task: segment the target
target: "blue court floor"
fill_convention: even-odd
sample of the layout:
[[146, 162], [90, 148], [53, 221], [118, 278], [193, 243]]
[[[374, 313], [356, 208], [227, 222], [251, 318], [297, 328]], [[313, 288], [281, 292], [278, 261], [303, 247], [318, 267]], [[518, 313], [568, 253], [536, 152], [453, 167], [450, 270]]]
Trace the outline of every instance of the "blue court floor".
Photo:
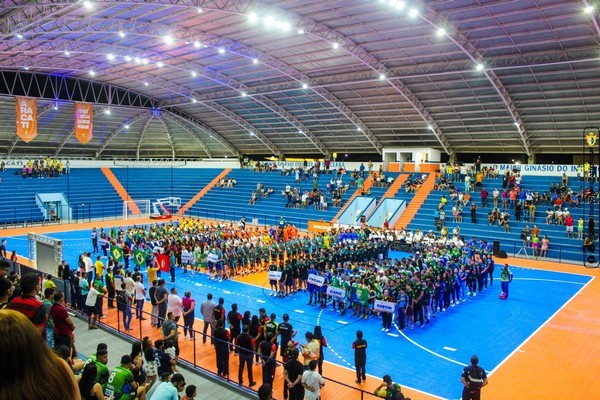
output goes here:
[[[476, 297], [439, 314], [425, 327], [401, 332], [395, 327], [388, 333], [381, 332], [381, 320], [375, 317], [363, 320], [351, 316], [351, 312], [343, 317], [329, 308], [324, 310], [306, 305], [309, 294], [301, 293], [282, 299], [271, 296], [267, 281], [260, 287], [232, 281], [217, 282], [209, 280], [205, 274], [185, 275], [178, 269], [175, 286], [181, 295], [186, 290], [190, 290], [198, 304], [211, 292], [215, 298], [224, 297], [227, 310], [234, 301], [242, 313], [247, 310], [257, 314], [260, 307], [277, 314], [277, 321], [285, 313], [290, 314], [290, 321], [298, 332], [297, 340], [304, 342], [304, 333], [320, 323], [329, 345], [325, 352], [325, 360], [353, 370], [353, 352], [351, 345], [357, 329], [362, 330], [368, 343], [367, 358], [367, 373], [378, 380], [385, 374], [390, 374], [394, 380], [402, 385], [443, 398], [452, 399], [461, 397], [460, 373], [474, 353], [479, 356], [481, 366], [491, 373], [557, 312], [567, 302], [591, 280], [590, 276], [555, 272], [510, 266], [515, 276], [510, 288], [510, 298], [506, 301], [500, 300], [499, 268], [496, 268], [494, 284]], [[47, 234], [64, 241], [64, 258], [74, 267], [81, 251], [92, 251], [88, 230]], [[27, 238], [23, 236], [8, 238], [7, 251], [17, 250], [19, 254], [27, 256]]]

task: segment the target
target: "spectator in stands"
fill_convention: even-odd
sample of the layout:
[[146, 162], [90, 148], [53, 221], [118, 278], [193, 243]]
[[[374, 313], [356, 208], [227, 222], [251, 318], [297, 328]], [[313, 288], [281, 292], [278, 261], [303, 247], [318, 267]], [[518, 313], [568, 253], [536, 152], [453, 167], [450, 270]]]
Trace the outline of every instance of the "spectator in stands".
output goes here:
[[78, 382], [78, 386], [80, 391], [82, 400], [105, 400], [105, 399], [102, 387], [97, 380], [97, 365], [93, 362], [85, 364], [82, 374], [76, 377]]
[[40, 332], [23, 313], [12, 310], [0, 310], [0, 348], [2, 352], [0, 359], [0, 399], [34, 399], [57, 400], [80, 400], [81, 396], [72, 371], [68, 364], [49, 349], [45, 341], [40, 340]]
[[36, 298], [36, 295], [39, 289], [38, 276], [34, 271], [23, 275], [20, 281], [20, 286], [22, 294], [9, 302], [7, 309], [18, 311], [23, 314], [40, 330], [40, 334], [45, 338], [46, 330], [45, 330], [47, 319], [46, 309], [43, 303]]
[[471, 220], [473, 224], [476, 224], [477, 222], [477, 207], [473, 201], [471, 204], [470, 210]]
[[257, 392], [259, 400], [272, 400], [272, 394], [273, 392], [271, 384], [265, 383], [260, 386], [260, 387]]
[[53, 302], [49, 314], [53, 321], [54, 326], [53, 333], [54, 347], [57, 346], [63, 345], [71, 348], [73, 344], [73, 332], [75, 328], [74, 324], [65, 307], [64, 293], [58, 292], [53, 295]]
[[186, 385], [183, 375], [178, 373], [173, 375], [170, 379], [162, 382], [157, 388], [152, 396], [152, 400], [170, 400], [178, 398], [178, 393], [183, 391]]
[[7, 308], [9, 298], [11, 297], [14, 290], [12, 282], [8, 278], [0, 276], [0, 310]]

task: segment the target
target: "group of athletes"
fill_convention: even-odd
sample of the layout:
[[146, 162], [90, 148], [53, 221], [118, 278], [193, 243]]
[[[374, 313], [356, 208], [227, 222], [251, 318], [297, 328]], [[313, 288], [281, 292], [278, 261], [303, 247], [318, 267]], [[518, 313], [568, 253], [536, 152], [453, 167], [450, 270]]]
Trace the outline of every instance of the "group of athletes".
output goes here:
[[[432, 317], [475, 296], [493, 282], [494, 263], [491, 254], [491, 245], [473, 238], [465, 243], [457, 236], [450, 239], [437, 237], [432, 234], [418, 235], [420, 239], [412, 242], [413, 256], [393, 261], [388, 258], [389, 248], [403, 235], [384, 229], [370, 228], [333, 230], [312, 235], [299, 235], [296, 228], [285, 223], [267, 228], [246, 227], [243, 220], [236, 224], [209, 224], [185, 217], [181, 222], [129, 228], [127, 232], [119, 231], [139, 247], [156, 248], [171, 254], [173, 265], [184, 268], [186, 272], [205, 271], [211, 279], [220, 280], [265, 270], [269, 271], [271, 295], [281, 298], [301, 292], [308, 292], [308, 305], [330, 307], [343, 315], [350, 309], [355, 316], [366, 319], [371, 315], [382, 316], [384, 331], [388, 331], [394, 319], [402, 330], [408, 325], [412, 330], [416, 321], [421, 326], [430, 322]], [[379, 310], [374, 306], [377, 300], [394, 304], [394, 311]]]

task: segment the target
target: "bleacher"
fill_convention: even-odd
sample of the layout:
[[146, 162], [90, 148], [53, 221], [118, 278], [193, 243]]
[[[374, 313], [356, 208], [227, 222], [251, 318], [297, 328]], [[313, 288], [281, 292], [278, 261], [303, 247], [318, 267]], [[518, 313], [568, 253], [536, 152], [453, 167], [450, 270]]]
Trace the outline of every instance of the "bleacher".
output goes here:
[[[489, 241], [499, 240], [502, 248], [510, 255], [518, 253], [522, 246], [521, 231], [528, 226], [532, 229], [534, 224], [540, 229], [540, 240], [545, 234], [550, 242], [547, 258], [566, 259], [581, 261], [582, 257], [582, 241], [574, 238], [567, 238], [565, 225], [546, 224], [546, 211], [550, 206], [537, 205], [535, 221], [531, 223], [523, 210], [520, 223], [515, 220], [514, 210], [508, 209], [510, 216], [509, 224], [510, 232], [505, 232], [503, 227], [496, 224], [489, 226], [488, 221], [488, 212], [493, 208], [492, 193], [495, 187], [502, 193], [502, 178], [495, 179], [485, 178], [483, 184], [489, 193], [487, 207], [481, 207], [481, 197], [479, 193], [470, 193], [471, 199], [477, 206], [477, 224], [471, 223], [470, 206], [463, 207], [463, 223], [453, 223], [452, 204], [447, 190], [441, 191], [432, 191], [408, 227], [412, 229], [420, 229], [425, 231], [436, 230], [434, 219], [434, 213], [441, 200], [442, 195], [446, 195], [448, 202], [444, 209], [446, 215], [444, 221], [450, 236], [454, 227], [459, 225], [461, 237], [469, 238], [473, 236]], [[549, 193], [551, 182], [560, 182], [560, 177], [523, 176], [521, 186], [525, 190], [538, 191], [540, 195], [544, 192]], [[581, 203], [579, 208], [566, 206], [574, 219], [574, 232], [577, 233], [577, 221], [583, 214]], [[455, 185], [461, 192], [464, 188], [464, 182], [459, 182]], [[577, 191], [581, 185], [578, 181], [572, 188]], [[529, 246], [527, 250], [528, 256], [532, 257], [532, 250]], [[499, 200], [499, 210], [503, 203]], [[577, 178], [571, 178], [573, 184]]]
[[122, 214], [122, 201], [112, 186], [98, 168], [70, 168], [70, 175], [62, 175], [58, 177], [44, 178], [22, 178], [20, 169], [8, 169], [0, 175], [2, 179], [1, 189], [2, 201], [0, 208], [0, 224], [18, 224], [44, 222], [44, 216], [37, 204], [35, 197], [35, 193], [64, 193], [73, 211], [72, 220], [102, 218]]
[[[307, 229], [307, 220], [330, 221], [339, 212], [339, 207], [333, 207], [331, 203], [331, 195], [328, 196], [329, 203], [327, 211], [315, 210], [313, 206], [309, 206], [305, 209], [301, 208], [286, 208], [287, 199], [281, 193], [288, 183], [292, 188], [299, 187], [302, 191], [314, 189], [312, 177], [297, 184], [293, 173], [286, 176], [276, 172], [263, 172], [259, 173], [246, 169], [234, 169], [227, 175], [226, 179], [235, 179], [237, 183], [234, 188], [226, 188], [214, 187], [185, 214], [201, 218], [209, 218], [236, 221], [245, 216], [248, 222], [252, 222], [256, 218], [258, 223], [262, 225], [277, 224], [282, 216], [289, 222], [295, 224], [300, 229]], [[272, 187], [275, 192], [268, 197], [260, 197], [256, 204], [250, 206], [249, 201], [259, 182], [266, 188]], [[329, 174], [321, 174], [318, 184], [320, 189], [324, 191], [330, 179], [335, 176], [333, 172]], [[350, 187], [346, 194], [342, 194], [342, 206], [350, 197], [357, 187]], [[345, 174], [343, 178], [343, 184], [349, 183], [350, 179], [349, 174]]]
[[171, 197], [180, 197], [183, 206], [198, 193], [203, 188], [211, 182], [223, 169], [206, 168], [129, 168], [113, 168], [111, 169], [131, 198], [133, 200], [149, 200], [152, 202], [160, 198]]

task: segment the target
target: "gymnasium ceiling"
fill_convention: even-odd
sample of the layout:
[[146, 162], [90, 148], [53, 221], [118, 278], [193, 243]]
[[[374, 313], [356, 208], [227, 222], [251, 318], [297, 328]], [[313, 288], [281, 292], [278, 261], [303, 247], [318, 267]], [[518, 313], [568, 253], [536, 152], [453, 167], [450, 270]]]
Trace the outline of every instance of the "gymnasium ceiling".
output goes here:
[[[115, 157], [231, 157], [240, 154], [375, 153], [386, 147], [433, 147], [445, 153], [501, 152], [508, 153], [573, 153], [582, 151], [582, 128], [600, 125], [600, 2], [565, 0], [436, 0], [432, 1], [394, 0], [269, 0], [255, 1], [217, 0], [213, 1], [159, 0], [55, 1], [0, 0], [0, 157], [30, 154], [108, 158]], [[15, 138], [15, 94], [38, 96], [39, 136], [28, 144]], [[94, 101], [94, 138], [84, 146], [73, 137], [73, 100]]]

